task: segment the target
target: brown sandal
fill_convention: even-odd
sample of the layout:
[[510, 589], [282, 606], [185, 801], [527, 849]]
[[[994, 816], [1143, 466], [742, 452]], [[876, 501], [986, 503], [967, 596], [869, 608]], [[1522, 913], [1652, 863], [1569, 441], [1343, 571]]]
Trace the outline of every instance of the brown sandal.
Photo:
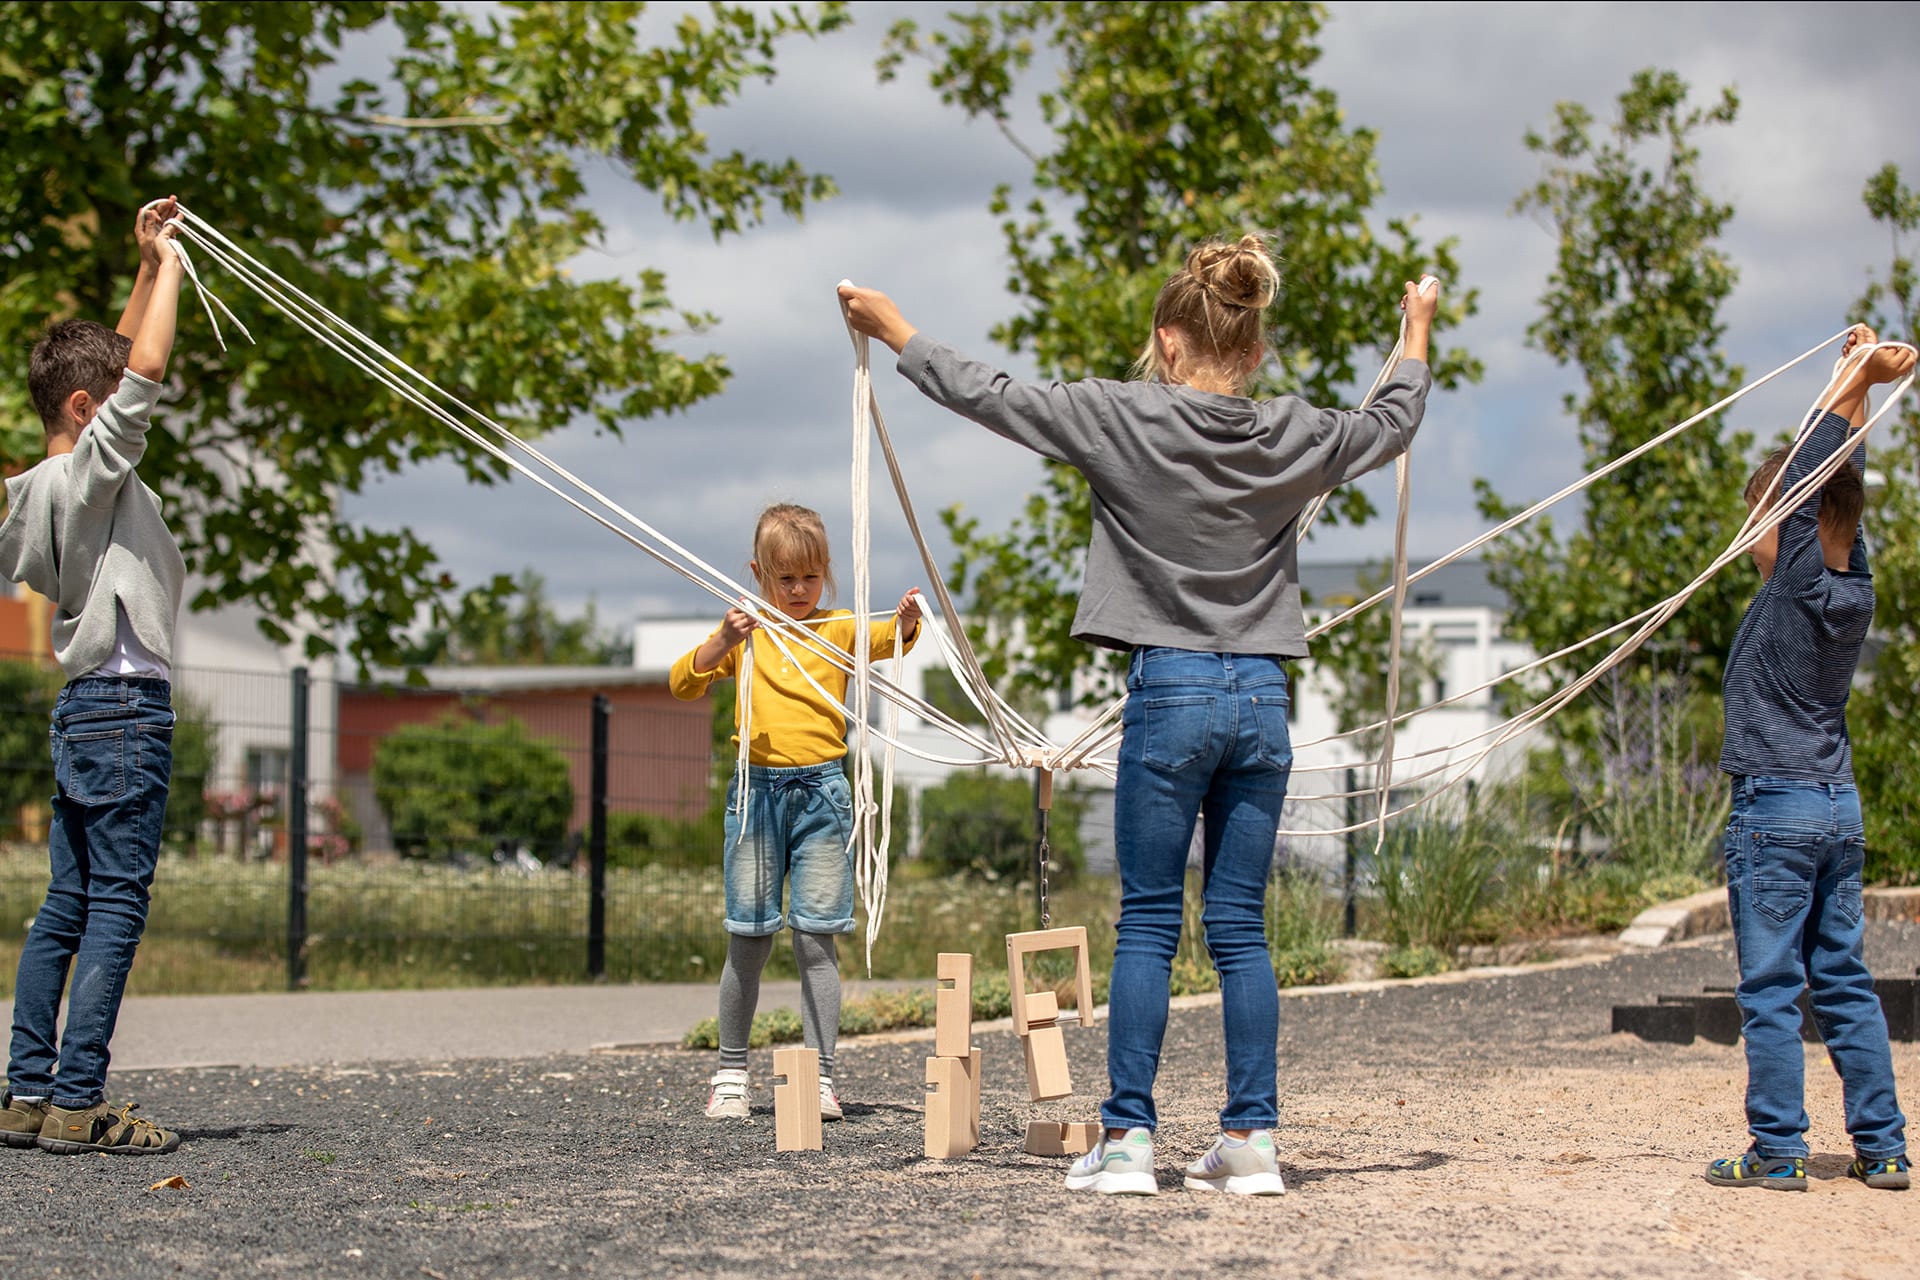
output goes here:
[[96, 1152], [136, 1155], [170, 1153], [180, 1145], [180, 1134], [163, 1129], [149, 1121], [131, 1115], [138, 1104], [126, 1103], [116, 1110], [103, 1101], [90, 1107], [72, 1110], [49, 1104], [45, 1121], [37, 1139], [39, 1148], [55, 1154], [82, 1154]]

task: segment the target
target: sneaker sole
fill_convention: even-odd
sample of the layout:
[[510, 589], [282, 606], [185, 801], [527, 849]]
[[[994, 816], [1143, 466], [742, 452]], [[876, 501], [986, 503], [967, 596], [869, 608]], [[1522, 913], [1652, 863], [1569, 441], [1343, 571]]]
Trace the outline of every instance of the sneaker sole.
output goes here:
[[1857, 1178], [1867, 1187], [1876, 1189], [1895, 1190], [1908, 1190], [1910, 1186], [1910, 1176], [1905, 1173], [1893, 1174], [1873, 1175]]
[[1708, 1175], [1706, 1179], [1711, 1185], [1740, 1189], [1751, 1188], [1762, 1188], [1780, 1191], [1807, 1191], [1807, 1183], [1804, 1178], [1760, 1177], [1745, 1179], [1721, 1179]]
[[37, 1143], [37, 1133], [20, 1133], [8, 1131], [0, 1133], [0, 1143], [13, 1148], [34, 1148]]
[[112, 1146], [40, 1137], [36, 1139], [36, 1144], [40, 1149], [56, 1155], [78, 1155], [94, 1153], [137, 1156], [170, 1154], [180, 1146], [180, 1138], [176, 1133], [160, 1146], [139, 1147], [126, 1145]]
[[1217, 1192], [1253, 1196], [1276, 1196], [1284, 1194], [1286, 1190], [1281, 1174], [1264, 1172], [1259, 1174], [1231, 1176], [1212, 1180], [1187, 1175], [1183, 1184], [1189, 1189], [1206, 1192]]
[[737, 1104], [724, 1104], [718, 1107], [707, 1109], [704, 1114], [709, 1119], [746, 1119], [751, 1117], [751, 1105], [745, 1101]]
[[1142, 1172], [1111, 1173], [1103, 1172], [1081, 1176], [1067, 1175], [1064, 1182], [1068, 1190], [1092, 1190], [1101, 1194], [1158, 1195], [1157, 1181], [1152, 1173]]

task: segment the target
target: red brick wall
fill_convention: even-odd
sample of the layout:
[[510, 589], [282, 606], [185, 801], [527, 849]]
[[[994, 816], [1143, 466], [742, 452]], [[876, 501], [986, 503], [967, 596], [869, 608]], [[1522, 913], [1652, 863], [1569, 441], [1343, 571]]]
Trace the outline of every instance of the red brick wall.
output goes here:
[[473, 698], [442, 690], [341, 689], [336, 763], [344, 785], [367, 784], [375, 746], [383, 736], [402, 726], [432, 722], [458, 707], [491, 721], [511, 716], [523, 722], [532, 736], [561, 744], [568, 757], [575, 800], [571, 829], [585, 830], [589, 820], [591, 769], [591, 701], [596, 691], [605, 693], [613, 707], [609, 722], [608, 811], [643, 811], [679, 818], [697, 815], [707, 802], [711, 744], [711, 703], [678, 701], [663, 684], [495, 693]]

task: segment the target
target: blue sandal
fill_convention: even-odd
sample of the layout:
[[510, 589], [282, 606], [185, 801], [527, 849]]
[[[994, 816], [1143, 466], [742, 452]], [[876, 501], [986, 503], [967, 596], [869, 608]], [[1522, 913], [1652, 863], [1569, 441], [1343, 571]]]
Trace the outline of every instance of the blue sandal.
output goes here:
[[1807, 1190], [1804, 1157], [1767, 1157], [1752, 1149], [1740, 1156], [1717, 1160], [1711, 1163], [1706, 1172], [1707, 1181], [1716, 1185], [1735, 1187], [1764, 1187], [1777, 1190]]

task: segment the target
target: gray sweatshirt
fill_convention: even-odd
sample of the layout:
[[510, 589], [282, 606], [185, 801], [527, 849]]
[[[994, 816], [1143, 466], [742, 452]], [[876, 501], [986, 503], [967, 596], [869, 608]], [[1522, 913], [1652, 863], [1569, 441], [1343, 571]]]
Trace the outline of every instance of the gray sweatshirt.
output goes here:
[[1159, 383], [1097, 380], [1039, 385], [1025, 383], [917, 333], [901, 352], [897, 369], [931, 399], [1005, 437], [1081, 472], [1090, 483], [1093, 527], [1073, 635], [1112, 649], [1153, 646], [1298, 658], [1308, 655], [1296, 562], [1296, 527], [1301, 512], [1314, 497], [1386, 463], [1407, 449], [1421, 420], [1432, 373], [1422, 361], [1404, 361], [1365, 411], [1322, 410], [1293, 395], [1259, 401]]
[[152, 654], [171, 666], [174, 630], [183, 592], [185, 565], [177, 543], [161, 512], [157, 496], [133, 472], [145, 451], [149, 419], [160, 385], [128, 370], [118, 388], [83, 430], [71, 454], [52, 456], [6, 482], [8, 508], [0, 532], [0, 571], [53, 601], [52, 650], [69, 680], [88, 674], [105, 662], [114, 649], [119, 608], [123, 608], [136, 637]]

